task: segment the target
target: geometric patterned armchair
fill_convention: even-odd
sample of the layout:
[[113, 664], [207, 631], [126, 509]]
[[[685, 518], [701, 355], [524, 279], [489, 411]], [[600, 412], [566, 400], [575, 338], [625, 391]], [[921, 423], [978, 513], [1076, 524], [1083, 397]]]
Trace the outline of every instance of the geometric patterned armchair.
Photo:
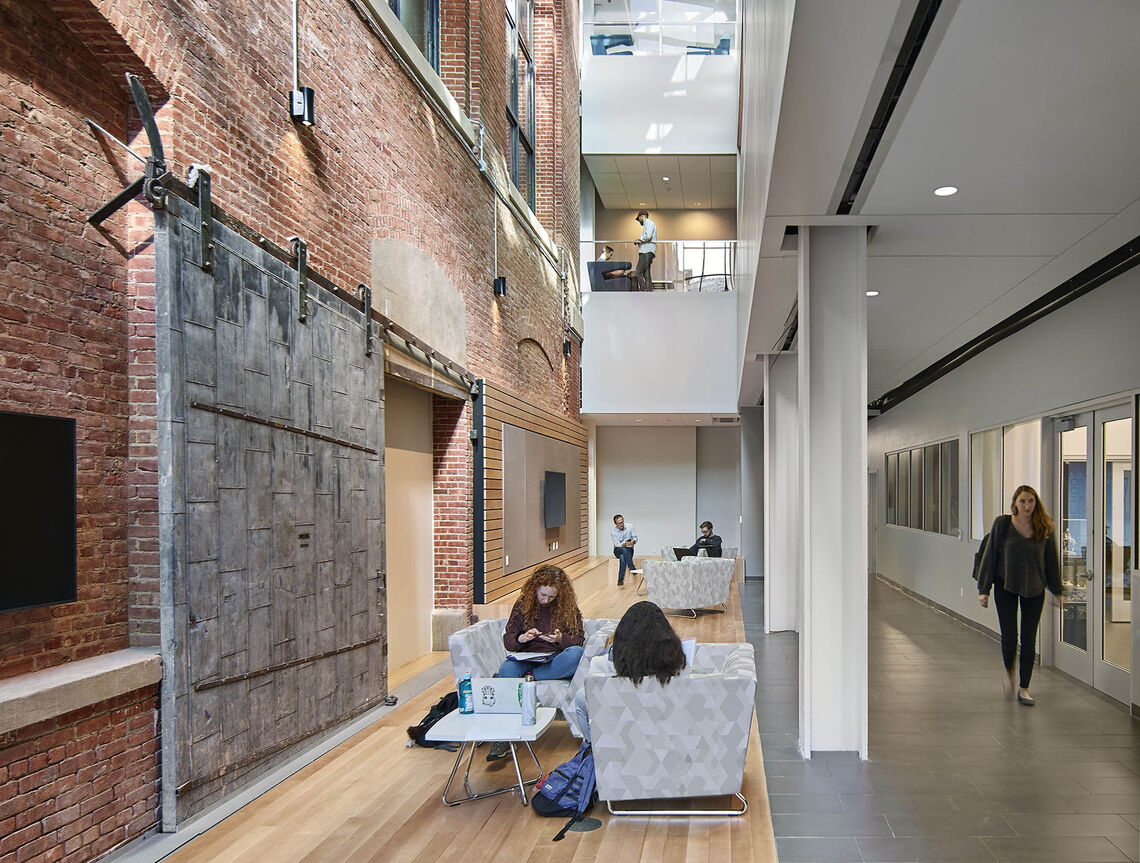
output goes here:
[[[674, 678], [664, 687], [652, 677], [635, 686], [629, 679], [611, 676], [596, 669], [585, 677], [585, 693], [599, 795], [613, 814], [670, 815], [713, 814], [738, 815], [747, 810], [747, 800], [740, 794], [756, 693], [756, 670], [752, 644], [697, 644], [692, 672]], [[614, 801], [702, 797], [734, 794], [742, 804], [741, 809], [668, 811], [614, 810]]]
[[[503, 635], [507, 622], [506, 618], [484, 619], [449, 636], [449, 649], [457, 688], [465, 673], [471, 673], [473, 677], [493, 677], [506, 657]], [[581, 688], [593, 657], [605, 651], [605, 643], [618, 621], [607, 619], [584, 619], [585, 639], [583, 646], [583, 657], [572, 680], [537, 681], [536, 692], [538, 704], [561, 709], [574, 737], [582, 738], [573, 701]]]
[[720, 605], [725, 610], [735, 568], [735, 558], [693, 558], [689, 557], [679, 562], [643, 560], [644, 579], [648, 599], [663, 609], [689, 609], [692, 617], [696, 618], [696, 609]]

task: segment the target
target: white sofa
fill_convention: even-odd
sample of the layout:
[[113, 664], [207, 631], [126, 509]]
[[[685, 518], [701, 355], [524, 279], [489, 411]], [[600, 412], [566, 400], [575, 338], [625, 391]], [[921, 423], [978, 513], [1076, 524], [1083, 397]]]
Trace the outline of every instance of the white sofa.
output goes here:
[[643, 561], [643, 575], [648, 599], [663, 609], [687, 609], [696, 618], [696, 609], [720, 605], [725, 610], [735, 568], [735, 558], [685, 558], [680, 562], [647, 560]]
[[741, 792], [757, 683], [753, 645], [741, 644], [697, 644], [692, 672], [673, 679], [663, 687], [654, 677], [636, 684], [598, 670], [586, 676], [584, 684], [599, 795], [614, 814], [668, 815], [710, 814], [708, 810], [682, 811], [615, 811], [613, 803], [618, 801], [736, 795], [744, 807], [738, 810], [717, 810], [714, 814], [743, 814], [748, 805]]
[[[466, 672], [475, 677], [491, 677], [496, 673], [507, 655], [503, 640], [507, 618], [495, 618], [480, 621], [453, 634], [449, 639], [449, 648], [457, 687]], [[583, 657], [573, 678], [569, 680], [538, 681], [536, 689], [538, 701], [543, 705], [560, 709], [575, 737], [581, 737], [574, 705], [574, 698], [581, 689], [589, 668], [591, 658], [604, 651], [606, 642], [619, 621], [607, 619], [584, 619], [585, 637]]]

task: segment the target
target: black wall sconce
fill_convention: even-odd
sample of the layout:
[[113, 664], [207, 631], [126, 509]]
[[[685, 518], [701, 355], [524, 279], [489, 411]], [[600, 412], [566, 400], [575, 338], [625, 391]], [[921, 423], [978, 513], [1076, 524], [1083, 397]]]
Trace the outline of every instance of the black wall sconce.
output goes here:
[[292, 119], [306, 126], [313, 126], [315, 122], [315, 94], [313, 89], [309, 87], [302, 87], [300, 83], [299, 70], [298, 0], [293, 0], [292, 8], [293, 12], [293, 88], [289, 94], [289, 105], [290, 115]]
[[495, 296], [502, 297], [506, 295], [507, 286], [505, 276], [499, 276], [494, 279], [493, 287]]
[[565, 339], [563, 345], [563, 355], [569, 357], [572, 353], [572, 341], [569, 339]]

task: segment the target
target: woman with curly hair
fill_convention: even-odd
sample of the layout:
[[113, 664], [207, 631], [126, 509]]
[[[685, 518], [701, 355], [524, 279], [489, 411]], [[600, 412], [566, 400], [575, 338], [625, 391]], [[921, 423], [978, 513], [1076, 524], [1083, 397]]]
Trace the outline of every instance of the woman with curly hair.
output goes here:
[[500, 667], [498, 677], [522, 677], [531, 672], [536, 680], [568, 679], [573, 676], [581, 658], [584, 639], [584, 626], [571, 581], [559, 566], [547, 564], [536, 569], [524, 585], [508, 619], [503, 638], [507, 652], [536, 652], [554, 654], [553, 658], [541, 664], [507, 658]]
[[[611, 639], [608, 653], [593, 657], [590, 669], [592, 673], [605, 673], [629, 679], [637, 686], [645, 679], [654, 678], [663, 686], [682, 672], [686, 664], [686, 658], [680, 641], [661, 609], [651, 601], [642, 601], [630, 606], [619, 622]], [[579, 725], [586, 740], [590, 740], [585, 694], [584, 688], [576, 697], [575, 704]]]
[[1014, 694], [1014, 661], [1018, 640], [1017, 611], [1021, 608], [1019, 678], [1016, 698], [1021, 705], [1032, 706], [1035, 702], [1028, 690], [1033, 669], [1037, 630], [1043, 607], [1046, 587], [1057, 597], [1062, 593], [1058, 550], [1053, 520], [1046, 511], [1036, 491], [1031, 486], [1021, 485], [1016, 490], [1011, 501], [1011, 514], [998, 516], [995, 520], [979, 566], [978, 591], [980, 605], [987, 608], [992, 585], [1001, 634], [1001, 647], [1005, 671], [1002, 682], [1007, 698]]

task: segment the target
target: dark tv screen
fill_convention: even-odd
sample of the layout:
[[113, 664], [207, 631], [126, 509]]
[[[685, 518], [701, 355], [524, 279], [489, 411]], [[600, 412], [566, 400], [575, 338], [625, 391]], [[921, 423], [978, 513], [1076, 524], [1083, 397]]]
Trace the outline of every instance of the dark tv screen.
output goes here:
[[561, 526], [566, 523], [566, 474], [562, 472], [556, 472], [546, 471], [544, 487], [544, 524], [547, 529]]
[[74, 601], [76, 597], [76, 425], [73, 419], [14, 413], [0, 411], [0, 611], [5, 611]]

